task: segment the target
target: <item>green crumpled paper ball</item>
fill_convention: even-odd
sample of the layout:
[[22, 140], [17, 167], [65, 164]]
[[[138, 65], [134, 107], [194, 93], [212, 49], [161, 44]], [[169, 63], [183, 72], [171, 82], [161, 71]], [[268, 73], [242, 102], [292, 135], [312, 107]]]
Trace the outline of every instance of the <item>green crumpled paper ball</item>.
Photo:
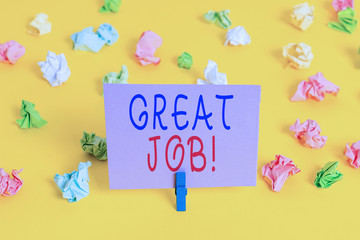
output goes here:
[[354, 32], [357, 26], [357, 19], [355, 19], [356, 13], [355, 15], [355, 10], [352, 8], [349, 7], [346, 9], [338, 12], [338, 16], [339, 22], [332, 22], [328, 23], [328, 27], [333, 29], [341, 31], [350, 34]]
[[127, 84], [127, 80], [129, 76], [128, 70], [125, 64], [121, 67], [121, 71], [119, 73], [113, 72], [107, 73], [102, 80], [102, 83], [117, 84]]
[[16, 120], [17, 124], [19, 124], [20, 128], [33, 128], [31, 127], [39, 128], [47, 124], [47, 121], [43, 119], [42, 118], [39, 113], [39, 112], [34, 109], [35, 105], [35, 104], [32, 103], [25, 100], [22, 100], [22, 105], [20, 111], [20, 115], [23, 118]]
[[121, 0], [105, 0], [104, 2], [104, 6], [102, 6], [102, 8], [98, 11], [101, 12], [113, 12], [117, 13], [119, 10], [119, 8], [121, 4]]
[[317, 174], [317, 176], [314, 182], [315, 186], [319, 188], [327, 188], [329, 187], [336, 182], [341, 180], [343, 179], [343, 175], [340, 171], [336, 170], [338, 163], [338, 162], [333, 161], [335, 162], [328, 162]]
[[90, 134], [85, 131], [84, 130], [82, 139], [80, 140], [82, 149], [86, 152], [91, 154], [99, 160], [106, 160], [107, 158], [107, 145], [106, 138], [102, 138], [98, 136], [96, 136], [94, 132]]
[[220, 27], [226, 29], [230, 27], [232, 23], [228, 15], [230, 12], [230, 10], [216, 11], [209, 10], [205, 15], [204, 13], [204, 17], [207, 21], [211, 22]]
[[192, 56], [188, 53], [186, 52], [184, 52], [180, 55], [182, 56], [179, 56], [177, 60], [178, 64], [179, 67], [183, 68], [190, 69], [193, 64]]

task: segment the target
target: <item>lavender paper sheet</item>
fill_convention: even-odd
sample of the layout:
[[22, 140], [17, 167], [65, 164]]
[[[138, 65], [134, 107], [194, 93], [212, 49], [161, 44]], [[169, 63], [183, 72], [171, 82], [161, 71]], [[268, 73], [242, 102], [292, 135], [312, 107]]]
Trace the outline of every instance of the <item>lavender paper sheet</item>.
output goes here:
[[[240, 186], [256, 186], [258, 139], [260, 95], [261, 89], [259, 85], [156, 85], [134, 84], [104, 84], [105, 115], [110, 189], [175, 188], [175, 171], [186, 171], [187, 187], [217, 187]], [[177, 101], [177, 127], [173, 113], [175, 100], [180, 93]], [[204, 147], [202, 152], [207, 161], [200, 154], [196, 156], [196, 152], [200, 150], [200, 138]], [[204, 108], [206, 115], [213, 114], [207, 118], [208, 124], [200, 117], [204, 115]], [[155, 141], [157, 149], [157, 163], [155, 167], [155, 156], [154, 145]], [[191, 165], [191, 144], [193, 149], [193, 160]], [[168, 162], [165, 156], [168, 144]], [[187, 115], [181, 114], [178, 111], [185, 111]], [[197, 117], [197, 122], [194, 128], [194, 122]], [[129, 106], [133, 98], [132, 108]], [[142, 111], [146, 111], [140, 119]], [[173, 155], [176, 148], [175, 161]], [[156, 123], [154, 128], [154, 114]], [[154, 109], [156, 99], [156, 111]], [[164, 99], [166, 104], [164, 108]], [[133, 119], [133, 124], [130, 115]], [[173, 137], [172, 141], [168, 142]]]

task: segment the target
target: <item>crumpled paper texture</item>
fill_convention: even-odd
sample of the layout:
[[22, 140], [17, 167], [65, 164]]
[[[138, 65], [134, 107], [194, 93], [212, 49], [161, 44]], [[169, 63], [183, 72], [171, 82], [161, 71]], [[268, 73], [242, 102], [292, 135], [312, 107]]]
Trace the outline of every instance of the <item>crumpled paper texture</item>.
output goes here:
[[155, 33], [151, 31], [146, 31], [144, 32], [143, 32], [137, 44], [137, 48], [136, 51], [135, 56], [139, 62], [143, 65], [153, 64], [157, 65], [160, 63], [161, 59], [157, 57], [154, 56], [156, 50], [162, 45], [162, 41], [163, 41], [161, 37]]
[[354, 0], [334, 0], [332, 3], [333, 6], [336, 12], [342, 11], [348, 8], [349, 7], [354, 9]]
[[333, 184], [343, 179], [343, 175], [340, 171], [336, 170], [337, 167], [339, 162], [335, 161], [333, 162], [328, 162], [317, 174], [317, 176], [315, 180], [314, 181], [315, 186], [319, 188], [328, 188]]
[[281, 190], [285, 182], [290, 175], [294, 175], [301, 171], [294, 163], [292, 160], [282, 155], [275, 155], [275, 160], [268, 163], [262, 168], [262, 174], [264, 179], [271, 187], [273, 191], [278, 192]]
[[205, 79], [207, 80], [197, 79], [197, 84], [202, 85], [207, 84], [222, 85], [226, 85], [227, 83], [227, 78], [225, 73], [222, 73], [218, 72], [218, 68], [217, 64], [213, 61], [212, 60], [208, 60], [208, 64], [204, 71]]
[[314, 7], [309, 5], [308, 3], [301, 3], [303, 4], [295, 5], [293, 8], [293, 10], [291, 16], [293, 25], [303, 31], [310, 27], [314, 20]]
[[121, 70], [119, 73], [113, 72], [107, 73], [102, 80], [102, 83], [119, 84], [126, 84], [128, 83], [127, 80], [129, 76], [128, 70], [126, 66], [127, 65], [122, 65]]
[[70, 173], [66, 173], [63, 175], [56, 174], [54, 177], [55, 182], [62, 193], [64, 198], [68, 199], [68, 202], [73, 203], [71, 202], [76, 202], [89, 195], [89, 181], [88, 168], [92, 165], [90, 161], [85, 163], [84, 162], [80, 162], [78, 167], [78, 171], [74, 171]]
[[249, 35], [246, 31], [244, 27], [240, 26], [238, 26], [232, 29], [229, 29], [226, 35], [226, 37], [225, 46], [229, 44], [235, 46], [242, 45], [246, 45], [251, 43], [251, 39]]
[[94, 132], [90, 134], [85, 131], [84, 130], [82, 139], [80, 140], [81, 146], [83, 150], [84, 151], [91, 154], [99, 160], [106, 160], [107, 158], [107, 145], [106, 138], [102, 138], [98, 136], [96, 136]]
[[5, 62], [9, 63], [14, 64], [25, 54], [25, 47], [13, 40], [10, 40], [10, 41], [3, 43], [5, 44], [0, 44], [0, 62]]
[[51, 32], [52, 25], [48, 20], [48, 15], [47, 15], [44, 13], [39, 13], [41, 14], [37, 14], [35, 18], [29, 25], [29, 33], [38, 36], [40, 36]]
[[348, 161], [351, 166], [355, 168], [359, 168], [360, 166], [360, 140], [355, 143], [353, 143], [350, 147], [347, 143], [344, 150], [344, 154], [347, 158]]
[[71, 73], [67, 63], [67, 61], [64, 54], [55, 55], [57, 54], [48, 50], [48, 53], [46, 57], [46, 61], [39, 62], [38, 64], [41, 68], [41, 70], [43, 73], [43, 77], [48, 80], [48, 81], [52, 87], [58, 86], [65, 82], [70, 76]]
[[109, 46], [115, 43], [119, 37], [119, 35], [115, 28], [109, 24], [105, 23], [100, 25], [96, 33], [93, 32], [93, 27], [86, 28], [79, 32], [75, 33], [70, 36], [73, 41], [74, 45], [73, 44], [74, 50], [80, 50], [84, 51], [95, 52], [95, 53], [99, 52], [104, 45], [108, 45]]
[[209, 22], [211, 22], [220, 27], [224, 29], [226, 29], [230, 27], [232, 23], [228, 15], [230, 14], [230, 10], [214, 11], [211, 10], [204, 14], [204, 18]]
[[329, 22], [328, 25], [329, 28], [333, 29], [350, 34], [354, 32], [357, 26], [358, 19], [355, 19], [356, 15], [355, 10], [352, 8], [349, 7], [344, 10], [340, 11], [337, 13], [339, 22]]
[[309, 68], [314, 56], [311, 51], [311, 47], [303, 43], [296, 44], [294, 43], [287, 44], [289, 45], [283, 47], [283, 55], [286, 60], [286, 65], [290, 66], [296, 69], [302, 69]]
[[104, 4], [100, 10], [98, 11], [101, 12], [112, 12], [117, 13], [119, 10], [119, 8], [122, 2], [121, 0], [105, 0], [104, 3]]
[[179, 67], [182, 68], [190, 69], [193, 64], [193, 60], [191, 55], [189, 54], [190, 53], [184, 52], [178, 57], [177, 62]]
[[30, 128], [34, 127], [35, 128], [39, 128], [47, 124], [47, 121], [43, 119], [42, 118], [39, 113], [39, 112], [34, 109], [36, 105], [32, 103], [22, 99], [22, 103], [20, 111], [20, 116], [23, 118], [16, 120], [16, 121], [20, 128]]
[[289, 130], [295, 132], [295, 138], [297, 138], [303, 146], [308, 147], [313, 149], [317, 149], [322, 148], [325, 144], [327, 140], [327, 136], [320, 136], [321, 131], [320, 127], [316, 121], [309, 119], [304, 122], [304, 123], [300, 124], [300, 120], [298, 119], [297, 119], [294, 125], [290, 126]]
[[326, 93], [327, 94], [331, 94], [335, 96], [337, 95], [340, 89], [340, 87], [329, 81], [323, 76], [323, 73], [319, 72], [314, 75], [308, 78], [308, 81], [301, 81], [294, 96], [291, 99], [291, 101], [305, 101], [310, 98], [318, 101], [322, 101], [324, 98]]
[[12, 173], [13, 178], [10, 178], [9, 174], [6, 173], [3, 168], [0, 168], [0, 195], [3, 196], [10, 196], [14, 195], [19, 191], [23, 184], [23, 180], [19, 178], [19, 176], [18, 174], [24, 169], [18, 170], [13, 170]]

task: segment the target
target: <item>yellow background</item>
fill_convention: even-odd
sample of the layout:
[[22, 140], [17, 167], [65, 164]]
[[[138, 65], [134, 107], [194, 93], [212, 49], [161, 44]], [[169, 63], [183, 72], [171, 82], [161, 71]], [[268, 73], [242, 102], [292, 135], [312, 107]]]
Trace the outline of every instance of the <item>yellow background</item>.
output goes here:
[[[360, 86], [357, 49], [360, 43], [360, 29], [350, 35], [327, 28], [326, 23], [337, 19], [330, 0], [309, 0], [310, 4], [315, 6], [315, 23], [304, 33], [290, 25], [290, 13], [292, 6], [304, 2], [296, 0], [257, 1], [233, 0], [172, 1], [158, 0], [124, 0], [119, 13], [102, 14], [98, 12], [103, 2], [99, 0], [64, 0], [60, 1], [40, 0], [1, 1], [1, 24], [0, 43], [14, 39], [26, 47], [26, 54], [14, 65], [0, 63], [1, 153], [0, 166], [7, 170], [25, 168], [20, 175], [25, 184], [15, 197], [0, 197], [0, 238], [17, 239], [311, 239], [358, 239], [360, 180], [360, 170], [349, 167], [342, 152], [346, 143], [359, 140]], [[220, 72], [226, 72], [229, 84], [260, 84], [262, 89], [257, 187], [249, 187], [188, 189], [186, 213], [176, 213], [174, 189], [130, 190], [109, 190], [107, 162], [102, 162], [83, 152], [79, 142], [84, 129], [105, 137], [104, 109], [101, 94], [101, 79], [108, 72], [118, 72], [123, 64], [129, 66], [129, 83], [164, 84], [195, 84], [197, 78], [202, 77], [209, 58], [218, 63]], [[90, 195], [79, 202], [70, 204], [61, 195], [53, 179], [55, 173], [61, 174], [75, 170], [79, 162], [90, 160], [94, 165], [89, 168], [90, 180]], [[104, 48], [97, 54], [73, 50], [70, 35], [90, 26], [97, 28], [101, 23], [110, 23], [118, 30], [120, 38], [114, 45]], [[337, 97], [328, 95], [323, 102], [310, 101], [297, 103], [289, 101], [300, 81], [319, 72], [342, 89]], [[298, 174], [289, 178], [280, 193], [273, 193], [261, 177], [261, 166], [274, 159], [274, 154], [282, 154], [292, 159], [302, 171]], [[233, 27], [243, 25], [253, 40], [249, 46], [223, 47], [226, 30], [205, 22], [202, 15], [210, 9], [217, 10], [229, 9]], [[302, 122], [309, 118], [317, 121], [328, 141], [323, 149], [313, 150], [301, 146], [287, 129], [298, 117]], [[43, 77], [37, 62], [44, 61], [48, 50], [65, 54], [71, 71], [71, 76], [65, 84], [52, 88]], [[144, 30], [151, 30], [163, 37], [163, 44], [155, 53], [163, 61], [157, 66], [140, 66], [133, 57], [139, 37]], [[314, 58], [310, 68], [305, 70], [283, 69], [282, 46], [292, 43], [305, 42], [313, 48]], [[49, 123], [41, 129], [21, 129], [16, 125], [22, 98], [35, 103], [38, 111]], [[345, 178], [328, 189], [318, 189], [312, 184], [317, 172], [327, 161], [340, 161], [339, 168]], [[39, 37], [26, 34], [26, 26], [40, 11], [48, 14], [54, 28], [50, 34]], [[176, 57], [186, 50], [193, 56], [194, 64], [191, 70], [181, 69], [176, 66]]]

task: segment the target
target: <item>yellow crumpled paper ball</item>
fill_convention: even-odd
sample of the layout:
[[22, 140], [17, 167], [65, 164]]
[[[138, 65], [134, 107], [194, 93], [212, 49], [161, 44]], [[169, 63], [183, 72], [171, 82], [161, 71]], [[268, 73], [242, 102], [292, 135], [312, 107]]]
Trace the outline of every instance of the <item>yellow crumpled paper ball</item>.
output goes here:
[[52, 26], [50, 22], [48, 20], [48, 16], [44, 13], [39, 13], [41, 14], [37, 14], [35, 18], [29, 25], [29, 33], [38, 36], [40, 36], [51, 32], [51, 28]]
[[313, 23], [314, 19], [314, 6], [309, 6], [309, 4], [307, 3], [301, 3], [303, 4], [295, 5], [293, 8], [293, 10], [291, 16], [293, 25], [298, 28], [304, 31]]
[[286, 65], [288, 65], [296, 69], [302, 69], [309, 68], [314, 56], [312, 52], [311, 51], [311, 47], [304, 43], [294, 44], [296, 43], [291, 43], [286, 46], [283, 47], [283, 55], [286, 60]]

